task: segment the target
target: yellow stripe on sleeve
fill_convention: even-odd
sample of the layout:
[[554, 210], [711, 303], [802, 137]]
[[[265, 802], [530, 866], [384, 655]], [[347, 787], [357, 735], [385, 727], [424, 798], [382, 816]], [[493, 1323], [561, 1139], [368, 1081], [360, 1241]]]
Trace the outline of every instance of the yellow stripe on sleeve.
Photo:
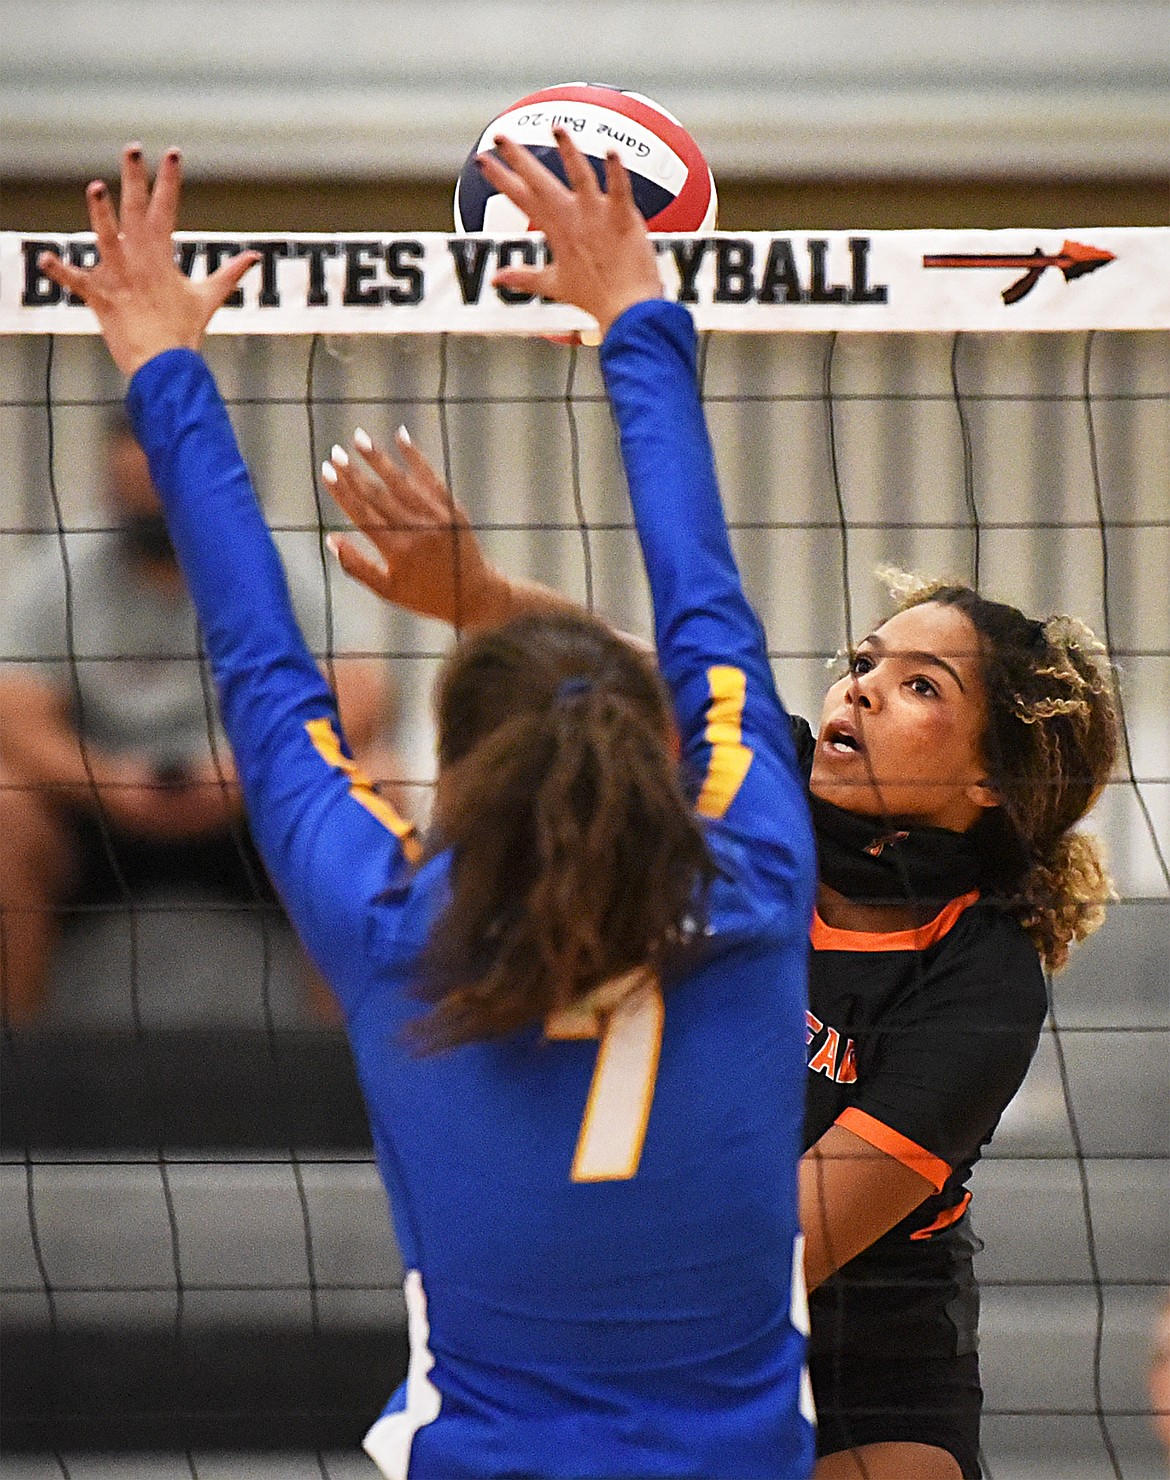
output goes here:
[[385, 827], [400, 839], [406, 859], [413, 864], [421, 857], [421, 847], [413, 824], [402, 818], [392, 806], [376, 792], [370, 780], [342, 750], [339, 738], [330, 719], [324, 717], [306, 722], [305, 728], [314, 747], [325, 762], [343, 772], [350, 780], [350, 795]]
[[739, 667], [718, 665], [707, 670], [711, 698], [704, 738], [712, 748], [706, 776], [696, 804], [698, 814], [711, 819], [718, 819], [724, 816], [742, 785], [753, 759], [753, 752], [742, 743], [742, 719], [746, 698], [746, 676]]

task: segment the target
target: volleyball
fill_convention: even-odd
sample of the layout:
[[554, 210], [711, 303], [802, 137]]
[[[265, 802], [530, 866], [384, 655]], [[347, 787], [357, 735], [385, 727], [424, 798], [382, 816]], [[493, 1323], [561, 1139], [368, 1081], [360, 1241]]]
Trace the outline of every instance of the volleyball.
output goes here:
[[714, 229], [718, 199], [712, 174], [698, 145], [676, 117], [644, 95], [610, 86], [573, 82], [548, 88], [520, 99], [486, 126], [462, 168], [455, 190], [454, 212], [456, 231], [504, 234], [529, 230], [526, 215], [486, 181], [476, 163], [476, 155], [491, 151], [495, 137], [501, 134], [530, 148], [546, 166], [564, 180], [564, 170], [552, 132], [554, 125], [564, 126], [603, 182], [606, 153], [615, 150], [630, 175], [635, 200], [650, 230], [657, 232], [700, 232]]

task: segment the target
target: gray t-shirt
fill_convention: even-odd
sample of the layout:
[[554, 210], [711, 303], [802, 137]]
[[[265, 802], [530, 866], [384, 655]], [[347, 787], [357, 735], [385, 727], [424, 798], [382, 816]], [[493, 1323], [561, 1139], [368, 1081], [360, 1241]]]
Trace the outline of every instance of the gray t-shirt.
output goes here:
[[[107, 752], [145, 754], [157, 768], [186, 765], [207, 756], [212, 744], [225, 747], [209, 670], [201, 658], [195, 611], [185, 588], [174, 595], [145, 579], [116, 532], [103, 531], [67, 533], [68, 582], [60, 544], [55, 536], [37, 537], [0, 607], [0, 675], [34, 674], [64, 695], [81, 736]], [[351, 603], [328, 619], [333, 605], [332, 569], [328, 591], [315, 535], [295, 533], [276, 535], [300, 627], [319, 661], [331, 645], [333, 653], [371, 647], [367, 618], [365, 641], [358, 641]]]

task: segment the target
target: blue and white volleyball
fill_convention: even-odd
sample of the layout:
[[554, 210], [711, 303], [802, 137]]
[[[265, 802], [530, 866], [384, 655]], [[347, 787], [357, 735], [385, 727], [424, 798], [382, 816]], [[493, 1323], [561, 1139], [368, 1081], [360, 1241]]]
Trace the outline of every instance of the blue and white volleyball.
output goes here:
[[718, 202], [712, 174], [696, 142], [675, 117], [645, 96], [603, 85], [576, 83], [546, 88], [520, 100], [486, 126], [459, 175], [453, 209], [457, 232], [505, 235], [530, 230], [525, 214], [486, 182], [475, 160], [479, 153], [492, 152], [495, 137], [502, 135], [528, 147], [563, 180], [564, 171], [552, 132], [554, 125], [564, 126], [603, 182], [605, 156], [615, 150], [630, 175], [635, 201], [652, 232], [704, 232], [714, 229]]

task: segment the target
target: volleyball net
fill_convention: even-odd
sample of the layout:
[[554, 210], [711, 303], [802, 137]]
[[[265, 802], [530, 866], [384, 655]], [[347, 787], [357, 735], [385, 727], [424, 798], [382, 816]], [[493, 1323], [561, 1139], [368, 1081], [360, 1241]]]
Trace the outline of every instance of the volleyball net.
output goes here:
[[[701, 332], [700, 375], [733, 542], [789, 708], [816, 720], [830, 660], [884, 615], [879, 565], [959, 578], [1033, 613], [1073, 612], [1101, 635], [1119, 672], [1125, 736], [1117, 771], [1094, 815], [1120, 895], [1105, 926], [1053, 983], [1050, 1018], [1036, 1062], [974, 1179], [983, 1302], [986, 1473], [994, 1480], [1030, 1475], [1028, 1456], [1067, 1456], [1062, 1474], [1145, 1477], [1152, 1459], [1144, 1355], [1167, 1284], [1166, 962], [1170, 933], [1170, 230], [1096, 232], [928, 232], [716, 235], [659, 242], [666, 289], [692, 306]], [[334, 1446], [353, 1443], [401, 1373], [403, 1313], [368, 1138], [339, 1032], [307, 1012], [295, 950], [275, 909], [128, 893], [110, 905], [73, 913], [42, 1018], [4, 1032], [3, 1301], [7, 1319], [7, 1446], [46, 1454], [67, 1475], [74, 1451], [136, 1445], [180, 1451], [195, 1475], [205, 1448], [261, 1441], [314, 1451], [323, 1474]], [[576, 312], [495, 292], [489, 276], [502, 261], [538, 260], [538, 239], [183, 235], [179, 260], [198, 274], [245, 246], [259, 246], [264, 262], [213, 323], [206, 349], [281, 549], [314, 571], [325, 616], [320, 657], [391, 660], [407, 809], [424, 821], [434, 774], [429, 691], [450, 632], [363, 598], [324, 554], [323, 534], [346, 524], [319, 484], [320, 461], [359, 425], [386, 442], [400, 423], [443, 473], [493, 559], [510, 574], [550, 583], [628, 631], [650, 635], [648, 600], [595, 348], [562, 341], [588, 326]], [[34, 266], [45, 246], [85, 263], [92, 239], [0, 235], [0, 437], [7, 472], [0, 498], [0, 584], [57, 558], [67, 592], [71, 554], [106, 529], [100, 430], [124, 390], [84, 307], [67, 302]], [[63, 672], [136, 660], [74, 624], [58, 659]]]

